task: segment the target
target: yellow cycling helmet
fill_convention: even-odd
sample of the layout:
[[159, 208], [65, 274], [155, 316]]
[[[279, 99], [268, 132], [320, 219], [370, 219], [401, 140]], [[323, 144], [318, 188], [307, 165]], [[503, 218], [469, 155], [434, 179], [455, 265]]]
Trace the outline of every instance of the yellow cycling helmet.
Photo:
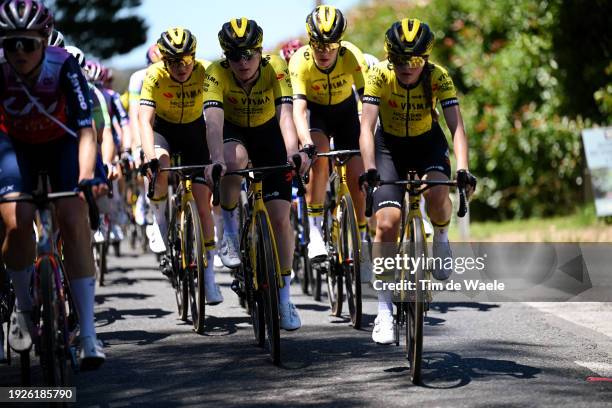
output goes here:
[[324, 43], [333, 43], [338, 42], [342, 39], [347, 23], [345, 18], [340, 10], [332, 6], [322, 5], [323, 6], [318, 6], [306, 17], [306, 29], [310, 40], [315, 42]]
[[236, 51], [262, 48], [263, 44], [263, 30], [255, 21], [244, 17], [232, 19], [228, 22], [224, 23], [218, 34], [219, 43], [225, 53], [230, 53]]
[[196, 37], [187, 29], [176, 27], [167, 30], [161, 34], [157, 42], [157, 44], [159, 51], [164, 58], [171, 58], [187, 54], [195, 54], [197, 43]]
[[385, 43], [384, 47], [387, 54], [399, 56], [429, 56], [433, 47], [435, 36], [427, 24], [415, 19], [404, 18], [400, 21], [394, 22], [385, 34]]

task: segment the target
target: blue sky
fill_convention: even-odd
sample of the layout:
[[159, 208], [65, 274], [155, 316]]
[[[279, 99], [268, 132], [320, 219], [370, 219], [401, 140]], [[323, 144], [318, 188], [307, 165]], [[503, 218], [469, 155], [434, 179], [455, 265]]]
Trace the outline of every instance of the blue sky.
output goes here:
[[[146, 44], [131, 51], [130, 53], [115, 57], [107, 62], [109, 66], [117, 68], [134, 68], [144, 66], [146, 50], [150, 44], [154, 43], [162, 32], [169, 27], [182, 26], [189, 29], [196, 35], [198, 42], [198, 57], [213, 59], [220, 58], [221, 52], [217, 38], [217, 34], [223, 23], [235, 17], [245, 17], [256, 20], [264, 31], [264, 49], [275, 47], [278, 42], [292, 37], [305, 35], [305, 16], [314, 8], [315, 0], [193, 0], [144, 0], [141, 7], [135, 12], [144, 18], [149, 26]], [[337, 0], [323, 3], [336, 6], [344, 11], [359, 3], [359, 0]]]

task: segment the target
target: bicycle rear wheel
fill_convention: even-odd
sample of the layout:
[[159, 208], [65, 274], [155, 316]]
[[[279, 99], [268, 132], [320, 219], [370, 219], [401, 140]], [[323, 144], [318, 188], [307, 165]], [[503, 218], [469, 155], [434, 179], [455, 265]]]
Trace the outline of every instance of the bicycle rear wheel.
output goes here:
[[68, 369], [67, 365], [68, 355], [68, 334], [64, 295], [58, 277], [60, 272], [57, 264], [47, 257], [46, 257], [41, 259], [37, 266], [40, 279], [40, 290], [42, 297], [42, 333], [40, 341], [41, 345], [40, 357], [45, 383], [50, 386], [65, 386], [68, 381]]
[[264, 304], [267, 338], [267, 343], [273, 364], [280, 365], [280, 327], [278, 303], [278, 283], [277, 279], [280, 274], [277, 268], [277, 259], [275, 248], [273, 248], [272, 235], [269, 223], [266, 217], [259, 212], [256, 216], [256, 234], [257, 262], [257, 275], [259, 286], [259, 290]]
[[346, 288], [346, 296], [352, 324], [354, 328], [358, 329], [361, 327], [362, 313], [361, 288], [360, 263], [359, 261], [360, 257], [359, 250], [360, 240], [355, 213], [351, 197], [345, 194], [340, 201], [340, 217], [339, 221], [340, 225], [340, 233], [338, 247], [342, 270]]
[[[409, 279], [415, 282], [415, 290], [410, 292], [410, 296], [405, 308], [407, 315], [405, 327], [406, 329], [406, 351], [408, 359], [410, 363], [410, 371], [411, 381], [415, 384], [420, 384], [421, 380], [421, 368], [422, 364], [425, 293], [421, 286], [421, 282], [425, 279], [425, 271], [421, 262], [415, 268], [411, 270]], [[409, 249], [409, 256], [413, 259], [427, 259], [426, 241], [422, 233], [421, 225], [418, 219], [413, 219], [410, 224]]]
[[184, 210], [183, 217], [183, 252], [188, 271], [184, 276], [189, 280], [189, 294], [192, 320], [195, 331], [200, 334], [204, 333], [205, 310], [205, 298], [204, 271], [206, 267], [206, 263], [200, 219], [195, 201], [190, 200]]

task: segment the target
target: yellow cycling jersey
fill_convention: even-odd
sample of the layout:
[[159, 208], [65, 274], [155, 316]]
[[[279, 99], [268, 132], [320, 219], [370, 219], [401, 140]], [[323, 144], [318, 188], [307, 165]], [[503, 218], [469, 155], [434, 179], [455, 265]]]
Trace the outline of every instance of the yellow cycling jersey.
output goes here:
[[[424, 85], [422, 80], [408, 87], [401, 84], [397, 79], [392, 66], [388, 61], [383, 61], [371, 68], [368, 75], [363, 98], [363, 103], [368, 103], [378, 105], [381, 126], [384, 132], [399, 137], [418, 136], [432, 129], [431, 101], [427, 101], [424, 92]], [[455, 88], [452, 80], [444, 68], [433, 63], [429, 63], [433, 68], [431, 75], [432, 94], [434, 107], [439, 100], [443, 108], [458, 105], [458, 101]]]
[[312, 50], [310, 45], [303, 46], [292, 56], [289, 65], [294, 93], [294, 99], [304, 99], [322, 105], [333, 105], [341, 103], [353, 95], [353, 84], [359, 93], [363, 90], [368, 66], [362, 52], [354, 45], [346, 41], [342, 41], [335, 64], [331, 67], [325, 70], [320, 69], [315, 63]]
[[174, 80], [165, 67], [163, 61], [158, 62], [148, 67], [140, 95], [140, 105], [151, 106], [155, 108], [156, 115], [168, 122], [178, 124], [190, 123], [201, 117], [203, 113], [205, 69], [211, 64], [204, 60], [196, 60], [192, 74], [187, 81], [181, 83]]
[[237, 82], [227, 61], [223, 60], [212, 63], [206, 71], [206, 78], [204, 88], [204, 109], [211, 107], [223, 108], [225, 120], [238, 126], [245, 127], [256, 127], [264, 124], [274, 117], [276, 113], [276, 106], [283, 103], [292, 103], [292, 94], [291, 83], [286, 63], [280, 56], [263, 54], [259, 75], [252, 89], [247, 93]]

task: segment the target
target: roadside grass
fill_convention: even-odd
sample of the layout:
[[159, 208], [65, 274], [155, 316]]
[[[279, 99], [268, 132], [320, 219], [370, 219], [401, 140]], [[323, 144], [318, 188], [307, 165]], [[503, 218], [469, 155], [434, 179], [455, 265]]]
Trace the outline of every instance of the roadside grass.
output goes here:
[[[604, 219], [596, 216], [594, 205], [590, 204], [580, 208], [574, 214], [547, 218], [535, 218], [520, 220], [512, 220], [500, 222], [472, 222], [469, 227], [470, 235], [469, 240], [506, 241], [522, 242], [527, 241], [541, 242], [568, 241], [601, 242], [612, 242], [612, 225]], [[450, 240], [460, 241], [459, 229], [455, 220], [453, 227], [449, 230]]]

